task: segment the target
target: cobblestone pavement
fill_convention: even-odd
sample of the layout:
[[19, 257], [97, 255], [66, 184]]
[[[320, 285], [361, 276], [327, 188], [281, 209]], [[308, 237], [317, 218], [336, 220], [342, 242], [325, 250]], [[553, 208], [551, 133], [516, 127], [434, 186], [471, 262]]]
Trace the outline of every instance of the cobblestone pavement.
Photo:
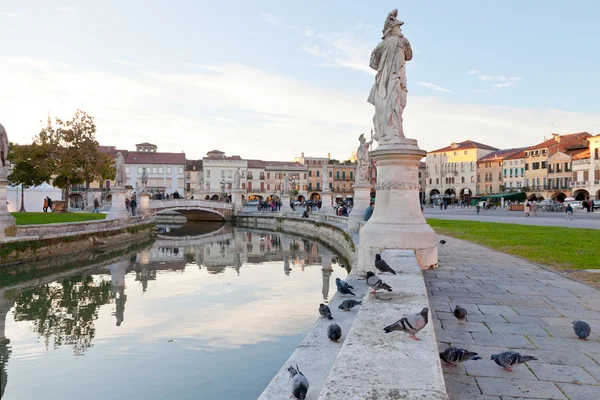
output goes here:
[[[423, 271], [427, 286], [440, 351], [451, 345], [477, 352], [484, 359], [476, 361], [469, 361], [458, 367], [444, 367], [446, 387], [451, 400], [565, 399], [576, 400], [600, 400], [600, 291], [547, 270], [527, 261], [474, 244], [456, 239], [444, 237], [448, 243], [440, 246], [439, 257], [440, 265], [439, 269]], [[512, 372], [505, 371], [489, 359], [491, 355], [508, 349], [533, 356], [539, 359], [518, 367]], [[591, 325], [592, 333], [588, 341], [577, 339], [572, 328], [572, 319], [583, 319]], [[452, 313], [456, 303], [468, 310], [467, 322], [460, 326]]]

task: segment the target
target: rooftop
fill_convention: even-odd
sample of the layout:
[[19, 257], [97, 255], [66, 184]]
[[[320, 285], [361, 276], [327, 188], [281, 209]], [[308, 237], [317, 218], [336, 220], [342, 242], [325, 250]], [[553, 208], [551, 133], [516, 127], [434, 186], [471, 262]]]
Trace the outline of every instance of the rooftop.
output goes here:
[[468, 140], [458, 143], [455, 142], [448, 146], [435, 150], [428, 152], [431, 153], [436, 153], [450, 151], [460, 150], [475, 149], [494, 150], [498, 150], [497, 148], [484, 144], [470, 140]]
[[519, 153], [523, 152], [527, 148], [523, 147], [521, 148], [502, 149], [493, 152], [480, 158], [477, 162], [486, 162], [496, 160], [502, 160]]
[[138, 144], [134, 145], [136, 146], [147, 146], [158, 147], [154, 144], [148, 143], [149, 142], [146, 142]]
[[157, 152], [153, 153], [143, 152], [131, 152], [127, 151], [127, 152], [123, 154], [126, 164], [162, 164], [185, 165], [186, 161], [185, 153], [169, 153]]

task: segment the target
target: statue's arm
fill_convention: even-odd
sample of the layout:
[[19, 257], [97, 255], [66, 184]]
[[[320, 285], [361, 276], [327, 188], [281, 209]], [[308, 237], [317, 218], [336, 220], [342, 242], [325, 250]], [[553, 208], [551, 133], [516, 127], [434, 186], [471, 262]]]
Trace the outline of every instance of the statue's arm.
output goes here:
[[371, 55], [370, 62], [369, 66], [374, 70], [378, 70], [379, 63], [381, 56], [381, 43], [376, 46], [376, 48], [372, 51]]
[[403, 39], [403, 45], [405, 56], [405, 61], [409, 61], [412, 60], [413, 56], [413, 53], [412, 48], [408, 39], [404, 38]]

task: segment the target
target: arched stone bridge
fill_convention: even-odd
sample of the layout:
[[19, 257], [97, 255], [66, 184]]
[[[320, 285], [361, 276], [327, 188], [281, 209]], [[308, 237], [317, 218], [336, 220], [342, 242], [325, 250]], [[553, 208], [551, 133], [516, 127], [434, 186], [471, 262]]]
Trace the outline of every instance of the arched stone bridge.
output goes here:
[[161, 247], [182, 247], [195, 246], [228, 240], [234, 240], [234, 232], [232, 227], [228, 225], [224, 225], [219, 229], [215, 231], [200, 235], [192, 236], [170, 236], [162, 234], [157, 235], [154, 247], [160, 248]]
[[206, 200], [186, 199], [171, 199], [167, 200], [149, 200], [148, 212], [155, 214], [159, 214], [166, 211], [177, 212], [183, 215], [189, 220], [216, 221], [230, 221], [232, 218], [234, 205], [231, 203], [226, 203]]

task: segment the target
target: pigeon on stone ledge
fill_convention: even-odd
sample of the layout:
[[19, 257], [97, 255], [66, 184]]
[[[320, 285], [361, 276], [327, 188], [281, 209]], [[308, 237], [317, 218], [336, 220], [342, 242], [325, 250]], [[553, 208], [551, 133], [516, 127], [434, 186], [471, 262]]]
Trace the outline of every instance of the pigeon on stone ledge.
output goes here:
[[586, 322], [578, 320], [574, 320], [572, 324], [573, 324], [573, 329], [575, 333], [580, 339], [587, 340], [591, 332], [591, 327]]
[[441, 240], [440, 239], [439, 244], [443, 245], [447, 243], [446, 242], [445, 240]]
[[338, 309], [345, 311], [349, 311], [356, 306], [362, 304], [362, 301], [358, 301], [350, 299], [346, 299], [348, 300], [344, 300], [338, 307]]
[[342, 286], [349, 289], [354, 289], [353, 286], [350, 285], [345, 281], [339, 278], [336, 278], [336, 285], [337, 287]]
[[321, 303], [319, 307], [319, 311], [320, 315], [324, 318], [327, 318], [331, 320], [333, 319], [330, 308], [326, 305], [322, 303]]
[[446, 366], [457, 366], [458, 364], [468, 360], [481, 360], [481, 357], [476, 357], [477, 353], [468, 351], [464, 349], [457, 347], [450, 347], [443, 351], [439, 353], [440, 359], [447, 363]]
[[373, 272], [369, 271], [366, 276], [366, 280], [367, 284], [372, 288], [371, 293], [375, 295], [376, 291], [382, 289], [391, 292], [392, 288], [386, 283], [376, 276]]
[[408, 333], [411, 338], [417, 340], [421, 340], [414, 335], [421, 330], [427, 325], [428, 321], [428, 315], [429, 309], [426, 307], [419, 312], [420, 313], [412, 314], [402, 318], [396, 322], [384, 328], [384, 333], [389, 333], [396, 330], [401, 331]]
[[537, 360], [537, 358], [530, 356], [522, 355], [517, 352], [510, 351], [506, 351], [499, 354], [493, 354], [490, 359], [496, 362], [496, 364], [502, 367], [508, 371], [512, 371], [512, 368], [529, 361]]
[[454, 312], [454, 316], [458, 319], [459, 323], [459, 324], [463, 324], [467, 316], [467, 310], [456, 304]]
[[292, 380], [291, 389], [291, 398], [301, 400], [305, 400], [308, 391], [309, 385], [308, 379], [303, 375], [299, 369], [298, 364], [295, 368], [291, 366], [288, 369], [288, 371]]
[[342, 331], [339, 325], [332, 323], [334, 324], [330, 324], [327, 331], [327, 335], [330, 340], [334, 342], [336, 342], [340, 339], [342, 335]]
[[396, 275], [396, 272], [388, 265], [386, 261], [382, 259], [380, 254], [376, 254], [375, 257], [375, 266], [380, 273], [387, 272], [389, 272], [395, 275]]
[[336, 279], [336, 284], [338, 293], [339, 293], [342, 295], [350, 295], [355, 296], [355, 294], [349, 289], [350, 285], [349, 285], [345, 282], [343, 283], [347, 286], [342, 285], [341, 282], [344, 282], [341, 279], [337, 278]]

